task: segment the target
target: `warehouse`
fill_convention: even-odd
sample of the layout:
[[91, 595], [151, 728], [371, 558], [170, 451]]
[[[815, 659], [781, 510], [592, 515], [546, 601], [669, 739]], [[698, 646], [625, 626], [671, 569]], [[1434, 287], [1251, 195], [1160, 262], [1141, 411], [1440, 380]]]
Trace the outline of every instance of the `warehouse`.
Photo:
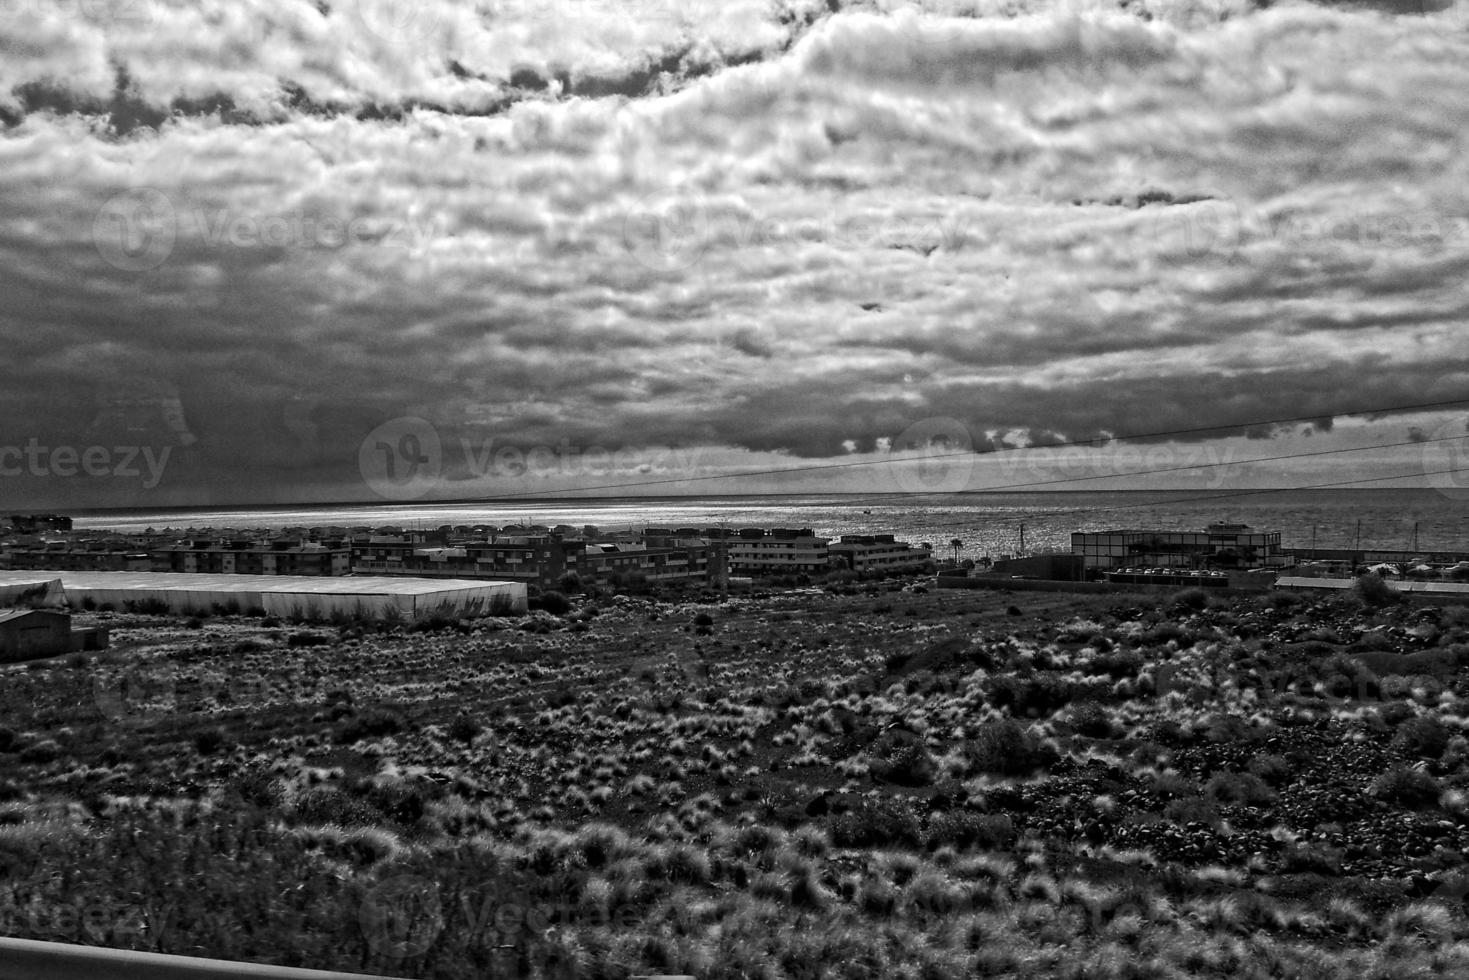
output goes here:
[[55, 656], [74, 651], [89, 651], [106, 649], [109, 642], [109, 630], [104, 626], [73, 628], [70, 614], [56, 609], [32, 609], [25, 608], [0, 611], [0, 663], [12, 663]]
[[[525, 584], [498, 581], [385, 577], [309, 577], [133, 572], [61, 572], [58, 577], [73, 608], [87, 604], [124, 611], [129, 608], [158, 609], [181, 615], [233, 613], [324, 619], [335, 617], [418, 619], [436, 615], [467, 616], [522, 612], [528, 607]], [[0, 591], [19, 585], [34, 584], [35, 573], [0, 572]]]

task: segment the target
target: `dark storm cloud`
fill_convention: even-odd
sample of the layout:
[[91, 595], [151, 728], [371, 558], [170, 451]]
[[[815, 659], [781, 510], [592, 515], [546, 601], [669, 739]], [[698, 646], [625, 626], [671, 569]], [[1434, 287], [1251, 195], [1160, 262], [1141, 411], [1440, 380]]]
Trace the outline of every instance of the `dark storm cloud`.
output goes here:
[[[820, 21], [825, 4], [652, 6], [629, 22], [612, 3], [478, 21], [462, 3], [311, 5], [280, 0], [216, 14], [136, 2], [141, 22], [101, 24], [23, 5], [2, 23], [5, 130], [0, 145], [0, 331], [12, 356], [0, 365], [4, 439], [80, 442], [112, 411], [118, 438], [175, 447], [164, 492], [225, 496], [362, 495], [358, 452], [368, 434], [400, 417], [425, 418], [443, 438], [448, 478], [473, 482], [476, 452], [489, 445], [627, 448], [626, 472], [648, 472], [638, 447], [698, 445], [764, 459], [817, 460], [879, 450], [922, 419], [958, 419], [978, 449], [1190, 430], [1187, 440], [1298, 431], [1261, 422], [1295, 417], [1327, 436], [1338, 413], [1463, 396], [1469, 203], [1454, 147], [1468, 124], [1464, 38], [1434, 20], [1298, 8], [1223, 19], [1163, 3], [1152, 23], [1125, 16], [984, 18], [929, 35], [901, 19], [843, 15]], [[99, 410], [97, 389], [136, 384], [132, 408]], [[72, 480], [64, 493], [135, 493]]]

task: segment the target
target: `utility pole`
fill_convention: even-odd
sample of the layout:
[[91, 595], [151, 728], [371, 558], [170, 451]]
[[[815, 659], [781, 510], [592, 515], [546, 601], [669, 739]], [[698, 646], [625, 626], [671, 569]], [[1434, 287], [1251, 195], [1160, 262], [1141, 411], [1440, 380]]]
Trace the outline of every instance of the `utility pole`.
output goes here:
[[1023, 522], [1019, 526], [1019, 543], [1017, 557], [1024, 557], [1025, 553], [1025, 526]]

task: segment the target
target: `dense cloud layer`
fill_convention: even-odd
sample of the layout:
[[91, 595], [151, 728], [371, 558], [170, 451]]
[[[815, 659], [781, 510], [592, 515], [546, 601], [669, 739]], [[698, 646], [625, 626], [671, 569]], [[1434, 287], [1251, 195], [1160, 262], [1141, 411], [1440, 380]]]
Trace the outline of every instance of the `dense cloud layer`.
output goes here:
[[[1183, 441], [1310, 430], [1330, 440], [1333, 415], [1465, 397], [1469, 189], [1469, 39], [1461, 6], [1392, 16], [1360, 10], [1153, 2], [1130, 8], [955, 3], [964, 20], [878, 7], [829, 13], [826, 3], [649, 3], [493, 2], [48, 3], [13, 0], [0, 16], [0, 331], [10, 352], [0, 372], [0, 499], [108, 505], [524, 491], [656, 481], [659, 492], [726, 490], [688, 477], [890, 455], [919, 443], [987, 448], [1219, 427]], [[158, 484], [65, 466], [4, 455], [35, 445], [170, 450]], [[820, 471], [829, 489], [927, 489], [943, 484], [858, 468]], [[1354, 444], [1407, 440], [1407, 423], [1388, 418]], [[1463, 427], [1443, 414], [1412, 420], [1423, 435]], [[537, 446], [547, 447], [517, 471], [514, 454]]]

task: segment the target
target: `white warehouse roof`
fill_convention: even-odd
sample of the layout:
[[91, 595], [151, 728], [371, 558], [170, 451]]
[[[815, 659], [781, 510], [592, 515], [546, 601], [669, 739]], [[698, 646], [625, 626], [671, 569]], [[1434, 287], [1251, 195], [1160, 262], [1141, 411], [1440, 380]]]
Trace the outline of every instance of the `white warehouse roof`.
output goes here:
[[264, 576], [258, 575], [72, 571], [42, 572], [0, 571], [0, 591], [60, 579], [67, 596], [73, 604], [85, 599], [121, 607], [128, 601], [155, 600], [167, 603], [173, 612], [210, 611], [215, 604], [284, 615], [304, 613], [329, 617], [334, 612], [348, 614], [401, 615], [411, 619], [440, 612], [452, 615], [486, 611], [506, 603], [511, 611], [525, 611], [527, 596], [524, 583], [485, 580], [393, 577]]

